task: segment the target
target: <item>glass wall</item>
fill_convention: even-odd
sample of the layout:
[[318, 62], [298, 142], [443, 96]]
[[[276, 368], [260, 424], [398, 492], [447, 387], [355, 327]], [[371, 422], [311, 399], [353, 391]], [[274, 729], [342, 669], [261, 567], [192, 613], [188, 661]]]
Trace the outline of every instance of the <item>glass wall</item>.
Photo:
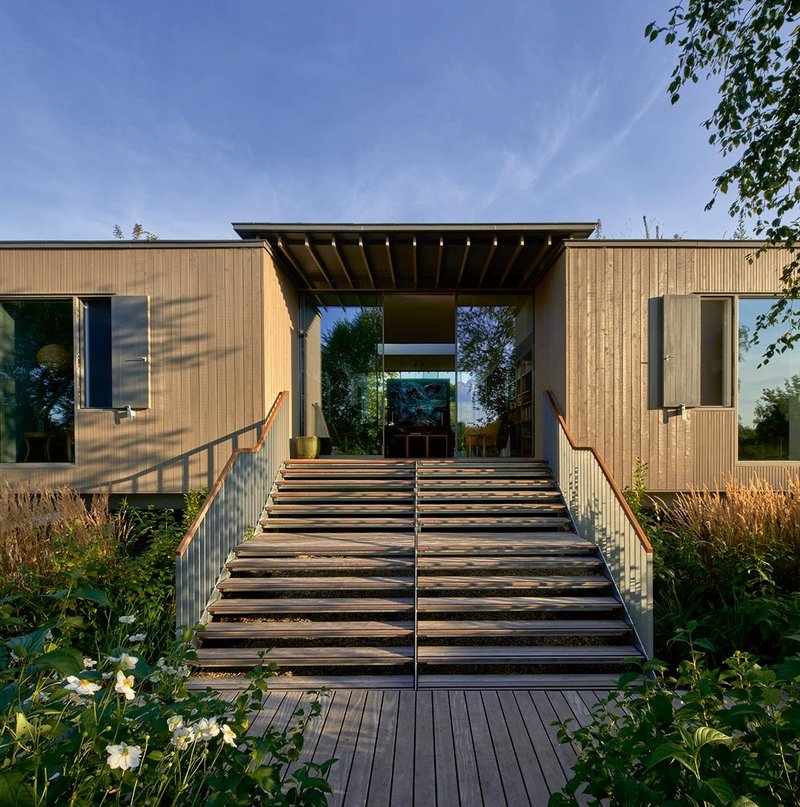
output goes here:
[[[307, 300], [305, 339], [306, 383], [306, 433], [323, 437], [323, 452], [354, 456], [383, 454], [383, 425], [384, 403], [383, 367], [380, 347], [383, 341], [383, 310], [376, 295], [350, 294], [316, 296]], [[314, 378], [314, 362], [318, 362], [317, 383]]]
[[74, 417], [75, 411], [73, 313], [71, 300], [8, 300], [0, 302], [0, 462], [74, 462]]
[[457, 346], [458, 453], [462, 456], [532, 456], [533, 379], [532, 300], [531, 295], [461, 295], [458, 299], [456, 320]]
[[773, 302], [770, 298], [747, 299], [742, 297], [738, 303], [738, 459], [743, 460], [800, 460], [800, 354], [797, 349], [775, 355], [762, 367], [764, 349], [783, 334], [784, 328], [777, 326], [768, 327], [758, 335], [758, 343], [754, 338], [758, 318], [768, 312]]

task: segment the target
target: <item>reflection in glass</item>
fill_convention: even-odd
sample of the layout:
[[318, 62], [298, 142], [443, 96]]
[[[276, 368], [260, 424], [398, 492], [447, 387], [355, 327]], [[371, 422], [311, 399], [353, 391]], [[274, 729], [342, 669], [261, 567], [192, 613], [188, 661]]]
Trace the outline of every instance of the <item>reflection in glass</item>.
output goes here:
[[8, 300], [0, 303], [0, 462], [72, 462], [74, 458], [74, 358], [72, 300]]
[[530, 456], [532, 452], [532, 299], [526, 295], [502, 296], [473, 295], [458, 297], [457, 324], [459, 453], [468, 456]]
[[759, 315], [769, 312], [773, 299], [739, 299], [738, 437], [738, 459], [743, 460], [800, 460], [800, 358], [795, 350], [774, 355], [766, 365], [760, 366], [765, 346], [776, 341], [784, 332], [779, 326], [768, 327], [758, 335], [758, 342], [753, 337]]

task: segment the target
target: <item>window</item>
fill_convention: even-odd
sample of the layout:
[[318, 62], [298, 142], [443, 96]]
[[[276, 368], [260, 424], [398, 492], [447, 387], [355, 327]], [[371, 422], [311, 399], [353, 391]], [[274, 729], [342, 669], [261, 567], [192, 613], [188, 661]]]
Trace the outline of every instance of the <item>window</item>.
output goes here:
[[774, 301], [770, 298], [741, 298], [738, 304], [738, 455], [740, 460], [772, 461], [789, 460], [800, 460], [800, 355], [796, 349], [774, 355], [766, 365], [761, 366], [764, 348], [783, 334], [781, 326], [768, 327], [759, 335], [757, 343], [753, 339], [758, 317], [768, 312]]
[[731, 337], [731, 300], [727, 298], [703, 298], [700, 303], [700, 406], [731, 406], [731, 378], [732, 372]]
[[83, 406], [90, 408], [101, 408], [106, 409], [112, 407], [112, 344], [111, 302], [110, 298], [102, 298], [81, 301], [83, 334]]
[[74, 462], [74, 431], [75, 409], [74, 372], [73, 299], [50, 299], [46, 300], [0, 300], [0, 462]]

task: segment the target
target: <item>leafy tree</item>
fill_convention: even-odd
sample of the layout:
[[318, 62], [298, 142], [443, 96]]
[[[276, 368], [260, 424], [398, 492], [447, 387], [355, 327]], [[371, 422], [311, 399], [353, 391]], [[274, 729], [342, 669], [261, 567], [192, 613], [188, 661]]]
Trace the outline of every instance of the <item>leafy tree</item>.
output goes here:
[[[141, 224], [135, 223], [132, 229], [131, 236], [131, 240], [144, 240], [150, 242], [154, 242], [160, 240], [158, 236], [149, 231], [145, 230]], [[121, 227], [117, 224], [115, 224], [113, 230], [114, 237], [120, 240], [124, 240], [124, 235]]]
[[346, 453], [380, 453], [382, 442], [380, 430], [383, 402], [381, 392], [381, 366], [376, 347], [382, 340], [382, 314], [378, 308], [364, 308], [353, 320], [340, 320], [321, 340], [323, 408], [333, 443]]
[[511, 390], [509, 382], [514, 372], [514, 342], [515, 308], [508, 306], [476, 306], [459, 308], [457, 328], [459, 368], [473, 375], [473, 400], [484, 412], [484, 423], [499, 420], [501, 425], [498, 444], [503, 445], [510, 429], [511, 409]]
[[720, 194], [736, 193], [728, 208], [730, 216], [751, 219], [755, 235], [766, 242], [756, 255], [771, 246], [783, 246], [790, 251], [790, 259], [782, 271], [782, 296], [767, 313], [758, 318], [757, 332], [777, 323], [785, 324], [785, 333], [765, 349], [765, 360], [791, 347], [800, 337], [800, 312], [792, 301], [800, 295], [800, 255], [796, 254], [800, 239], [800, 125], [800, 2], [796, 0], [686, 0], [671, 7], [666, 25], [650, 22], [644, 34], [654, 41], [662, 37], [666, 45], [676, 45], [679, 51], [668, 92], [673, 104], [678, 101], [683, 87], [704, 77], [719, 80], [719, 102], [709, 118], [702, 123], [709, 132], [709, 141], [732, 161], [714, 180], [714, 192], [705, 209], [711, 208]]

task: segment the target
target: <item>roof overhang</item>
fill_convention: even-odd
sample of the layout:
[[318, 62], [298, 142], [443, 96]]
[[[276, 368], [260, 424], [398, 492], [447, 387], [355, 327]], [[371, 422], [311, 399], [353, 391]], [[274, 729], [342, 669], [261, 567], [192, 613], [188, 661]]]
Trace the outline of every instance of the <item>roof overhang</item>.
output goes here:
[[302, 288], [315, 291], [371, 291], [420, 290], [465, 291], [529, 290], [535, 286], [565, 240], [589, 238], [597, 223], [503, 224], [303, 224], [233, 223], [233, 228], [243, 240], [266, 240], [277, 260]]

